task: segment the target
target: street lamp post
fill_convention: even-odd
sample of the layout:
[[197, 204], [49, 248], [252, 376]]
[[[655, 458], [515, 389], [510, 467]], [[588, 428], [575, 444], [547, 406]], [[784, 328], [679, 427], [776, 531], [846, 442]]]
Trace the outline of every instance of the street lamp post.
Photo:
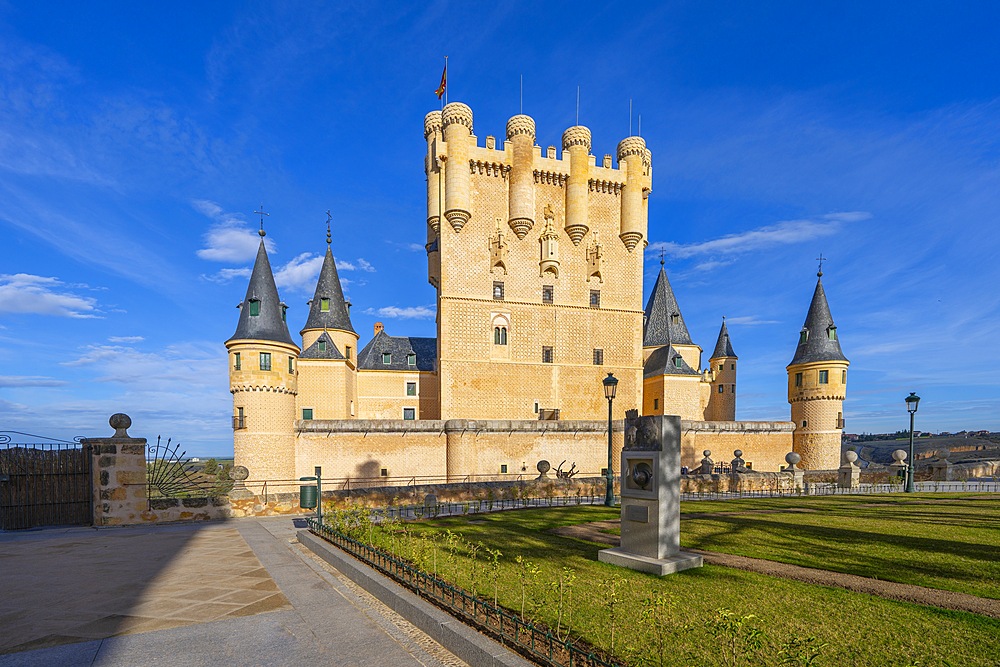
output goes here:
[[613, 417], [612, 404], [615, 397], [618, 380], [609, 372], [607, 376], [603, 381], [605, 395], [608, 401], [608, 441], [607, 454], [608, 458], [606, 474], [606, 489], [605, 506], [614, 507], [613, 476], [612, 428], [612, 421]]
[[915, 492], [914, 476], [915, 472], [914, 439], [914, 416], [917, 411], [920, 398], [912, 391], [905, 400], [910, 419], [908, 460], [909, 462], [905, 491], [909, 493]]

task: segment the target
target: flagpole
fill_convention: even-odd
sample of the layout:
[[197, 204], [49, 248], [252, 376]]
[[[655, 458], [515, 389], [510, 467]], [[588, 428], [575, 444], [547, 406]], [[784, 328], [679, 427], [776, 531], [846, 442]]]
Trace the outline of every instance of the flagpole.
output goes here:
[[446, 105], [448, 102], [448, 83], [449, 85], [448, 76], [448, 56], [445, 56], [445, 91], [444, 101]]

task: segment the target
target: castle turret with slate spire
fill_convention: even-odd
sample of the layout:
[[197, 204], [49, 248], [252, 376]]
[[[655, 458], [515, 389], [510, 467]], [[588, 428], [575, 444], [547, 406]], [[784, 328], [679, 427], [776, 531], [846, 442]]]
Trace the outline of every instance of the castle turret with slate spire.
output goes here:
[[706, 410], [706, 420], [713, 421], [735, 421], [736, 403], [736, 384], [737, 362], [738, 358], [733, 349], [725, 319], [723, 319], [716, 345], [710, 360], [711, 393]]
[[297, 407], [297, 417], [304, 420], [319, 419], [347, 419], [355, 416], [355, 403], [357, 399], [357, 382], [356, 367], [359, 337], [354, 329], [350, 318], [349, 305], [344, 296], [331, 247], [332, 240], [328, 219], [327, 230], [327, 249], [318, 279], [313, 299], [308, 302], [310, 309], [306, 323], [302, 331], [303, 351], [299, 359], [301, 392]]
[[661, 258], [661, 268], [644, 310], [643, 345], [643, 360], [647, 362], [651, 354], [659, 348], [668, 345], [683, 357], [686, 364], [696, 371], [700, 368], [701, 348], [693, 343], [664, 268], [664, 263]]
[[820, 267], [817, 283], [792, 361], [787, 367], [788, 377], [788, 399], [791, 405], [791, 417], [796, 427], [793, 438], [793, 450], [801, 455], [803, 468], [833, 470], [841, 464], [841, 438], [844, 426], [843, 411], [849, 362], [842, 352], [836, 326], [831, 315], [822, 281], [823, 272]]
[[299, 350], [290, 336], [286, 322], [287, 306], [280, 300], [264, 242], [263, 223], [260, 232], [261, 240], [244, 301], [239, 305], [240, 315], [235, 334], [225, 343], [229, 353], [230, 385], [234, 408], [233, 420], [235, 464], [247, 467], [250, 472], [250, 479], [291, 479], [295, 474], [294, 435], [291, 425], [294, 419], [297, 388], [295, 363]]

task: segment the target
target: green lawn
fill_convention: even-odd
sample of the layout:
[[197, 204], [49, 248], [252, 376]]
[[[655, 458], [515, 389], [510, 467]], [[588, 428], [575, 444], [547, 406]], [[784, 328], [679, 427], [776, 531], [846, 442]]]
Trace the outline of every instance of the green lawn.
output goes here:
[[[496, 513], [405, 524], [409, 536], [398, 533], [391, 539], [396, 551], [449, 580], [491, 599], [496, 591], [501, 604], [517, 612], [522, 608], [522, 578], [526, 600], [537, 604], [537, 616], [555, 629], [559, 611], [557, 584], [566, 567], [572, 569], [572, 605], [563, 604], [563, 614], [577, 636], [608, 650], [615, 627], [615, 654], [634, 665], [808, 664], [804, 662], [781, 663], [782, 645], [795, 638], [816, 637], [815, 644], [827, 644], [812, 665], [995, 665], [1000, 659], [1000, 620], [888, 600], [838, 589], [811, 585], [712, 565], [661, 578], [618, 568], [596, 561], [600, 545], [548, 534], [552, 527], [616, 518], [619, 511], [601, 507], [572, 507]], [[726, 661], [729, 643], [718, 636], [721, 624], [712, 622], [721, 608], [740, 616], [755, 615], [748, 623], [764, 632], [763, 647], [757, 652], [746, 652], [737, 639], [736, 662]], [[790, 545], [831, 560], [839, 559], [816, 520], [822, 517], [790, 512], [788, 519], [810, 518], [805, 533], [796, 538], [789, 525], [775, 520], [774, 531], [787, 537], [775, 540], [791, 553]], [[681, 525], [685, 543], [703, 545], [721, 543], [734, 529], [726, 522], [712, 524], [703, 519], [690, 519]], [[835, 498], [825, 513], [852, 527], [832, 527], [833, 539], [848, 539], [841, 531], [871, 532], [839, 516], [840, 511], [868, 512], [850, 499]], [[919, 539], [925, 556], [952, 547], [929, 515]], [[684, 503], [684, 511], [727, 511], [764, 506], [772, 501], [745, 503]], [[656, 624], [641, 619], [649, 597], [666, 602], [665, 619]], [[450, 557], [445, 530], [461, 535], [463, 547]], [[502, 551], [495, 577], [490, 572], [487, 549]], [[738, 530], [737, 547], [765, 537]], [[473, 567], [467, 550], [470, 543], [482, 545]], [[795, 500], [782, 507], [810, 507], [817, 499]], [[537, 574], [514, 560], [519, 555], [537, 567]], [[941, 525], [950, 525], [955, 508], [946, 508]], [[888, 569], [894, 551], [887, 549], [880, 555]], [[658, 635], [664, 641], [663, 662], [656, 647]], [[946, 581], [965, 580], [957, 568]], [[910, 567], [909, 557], [896, 566]], [[617, 578], [614, 594], [608, 587]], [[607, 600], [616, 599], [613, 611]], [[769, 520], [779, 515], [761, 515]]]
[[[759, 558], [1000, 599], [1000, 497], [927, 494], [880, 496], [853, 496], [748, 500], [715, 502], [703, 501], [682, 503], [682, 546]], [[743, 512], [747, 513], [695, 517], [691, 514]], [[763, 513], [759, 510], [778, 510], [774, 513]]]

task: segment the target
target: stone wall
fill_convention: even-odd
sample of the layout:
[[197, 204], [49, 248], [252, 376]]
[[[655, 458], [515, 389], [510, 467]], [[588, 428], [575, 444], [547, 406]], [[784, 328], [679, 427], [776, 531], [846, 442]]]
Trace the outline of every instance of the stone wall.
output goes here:
[[754, 421], [716, 422], [681, 420], [681, 465], [693, 469], [700, 464], [705, 449], [711, 450], [713, 459], [719, 463], [728, 463], [733, 457], [734, 450], [742, 450], [744, 460], [752, 465], [753, 471], [778, 472], [785, 464], [784, 456], [792, 451], [794, 422]]

